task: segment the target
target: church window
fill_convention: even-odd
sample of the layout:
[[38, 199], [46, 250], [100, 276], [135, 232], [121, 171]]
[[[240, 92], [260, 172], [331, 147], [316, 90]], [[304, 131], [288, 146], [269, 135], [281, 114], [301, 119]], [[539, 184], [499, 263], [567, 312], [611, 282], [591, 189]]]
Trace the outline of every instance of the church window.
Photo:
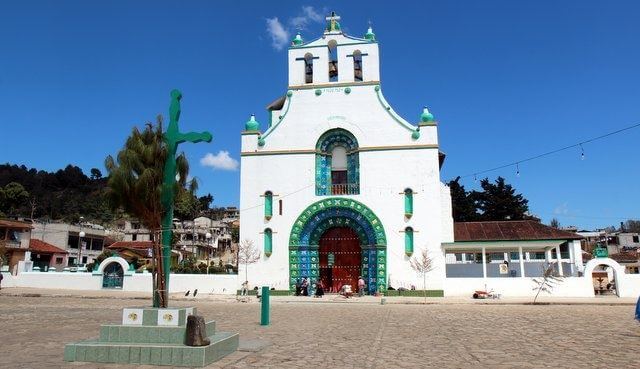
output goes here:
[[268, 228], [264, 230], [264, 252], [265, 256], [270, 256], [272, 253], [272, 238], [273, 233], [271, 229], [269, 228]]
[[414, 247], [414, 232], [413, 228], [409, 227], [405, 227], [405, 254], [410, 257], [413, 253]]
[[311, 53], [307, 53], [304, 57], [305, 67], [305, 83], [313, 83], [313, 61], [314, 57]]
[[316, 146], [316, 195], [354, 195], [359, 194], [359, 166], [358, 143], [354, 136], [346, 130], [337, 128], [325, 132], [320, 138]]
[[337, 47], [337, 43], [334, 39], [328, 42], [329, 56], [329, 81], [334, 82], [338, 81], [338, 68]]
[[409, 188], [406, 188], [404, 192], [404, 198], [405, 216], [410, 218], [413, 214], [413, 190]]
[[281, 198], [278, 203], [279, 203], [279, 215], [282, 215], [283, 213], [283, 201]]
[[264, 215], [267, 220], [271, 219], [273, 212], [273, 194], [271, 191], [267, 191], [264, 195], [265, 198], [264, 203]]
[[359, 50], [355, 50], [353, 53], [354, 73], [354, 81], [359, 82], [363, 81], [362, 60], [362, 54]]

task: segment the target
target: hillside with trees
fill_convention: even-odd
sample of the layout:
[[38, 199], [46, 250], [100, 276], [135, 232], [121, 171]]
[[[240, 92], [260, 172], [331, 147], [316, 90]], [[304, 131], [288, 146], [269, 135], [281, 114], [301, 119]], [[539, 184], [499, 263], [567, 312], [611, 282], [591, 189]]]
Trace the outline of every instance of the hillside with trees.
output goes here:
[[[89, 175], [85, 174], [81, 168], [73, 165], [68, 165], [63, 169], [52, 172], [7, 163], [0, 165], [0, 217], [18, 217], [38, 219], [61, 220], [69, 222], [78, 222], [81, 215], [87, 221], [105, 225], [124, 214], [111, 211], [106, 198], [107, 179], [99, 168], [91, 168]], [[210, 193], [200, 197], [196, 196], [195, 187], [181, 189], [177, 196], [175, 214], [179, 219], [190, 219], [201, 214], [208, 214], [216, 210], [211, 208], [213, 197]]]

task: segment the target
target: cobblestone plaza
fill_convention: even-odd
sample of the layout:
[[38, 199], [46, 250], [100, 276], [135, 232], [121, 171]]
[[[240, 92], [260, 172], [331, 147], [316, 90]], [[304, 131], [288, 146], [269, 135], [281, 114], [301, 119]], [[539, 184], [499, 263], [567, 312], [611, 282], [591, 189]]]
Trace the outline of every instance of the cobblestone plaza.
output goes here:
[[[272, 325], [265, 327], [259, 326], [259, 304], [197, 300], [174, 302], [172, 306], [195, 306], [208, 319], [215, 319], [221, 329], [240, 332], [241, 340], [257, 340], [268, 345], [260, 350], [239, 351], [210, 366], [214, 368], [313, 368], [317, 367], [354, 368], [410, 368], [433, 367], [460, 368], [471, 367], [512, 368], [516, 367], [591, 368], [637, 368], [640, 327], [633, 319], [633, 305], [543, 305], [411, 304], [347, 303], [275, 302], [272, 306]], [[138, 299], [119, 299], [106, 296], [95, 296], [91, 298], [46, 296], [40, 297], [10, 296], [3, 290], [0, 296], [0, 368], [151, 368], [146, 366], [86, 363], [67, 363], [62, 361], [64, 344], [96, 336], [100, 324], [119, 321], [124, 307], [145, 305], [146, 301]]]

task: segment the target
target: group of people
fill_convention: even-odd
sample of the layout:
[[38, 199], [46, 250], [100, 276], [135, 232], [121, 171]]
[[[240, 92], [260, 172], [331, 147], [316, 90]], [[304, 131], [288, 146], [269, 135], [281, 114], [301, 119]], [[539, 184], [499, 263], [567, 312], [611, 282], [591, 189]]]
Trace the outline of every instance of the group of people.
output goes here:
[[[302, 280], [298, 279], [296, 280], [295, 289], [295, 296], [309, 296], [310, 280], [305, 276]], [[320, 279], [316, 283], [314, 296], [319, 298], [323, 296], [325, 292], [325, 285], [324, 280]], [[359, 297], [365, 296], [366, 288], [366, 284], [362, 276], [358, 276], [358, 293]], [[353, 292], [350, 285], [342, 285], [340, 289], [339, 294], [344, 296], [348, 298], [352, 296]]]
[[[299, 279], [296, 280], [295, 289], [295, 296], [309, 296], [310, 280], [306, 277], [301, 280]], [[316, 287], [314, 297], [322, 297], [324, 294], [324, 283], [321, 279], [316, 282]]]

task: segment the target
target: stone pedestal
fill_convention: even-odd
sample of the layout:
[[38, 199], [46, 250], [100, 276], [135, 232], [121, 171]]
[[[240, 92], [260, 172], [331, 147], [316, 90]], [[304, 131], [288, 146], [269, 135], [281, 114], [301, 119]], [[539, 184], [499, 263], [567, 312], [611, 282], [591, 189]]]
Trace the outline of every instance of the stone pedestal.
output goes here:
[[196, 308], [170, 308], [166, 309], [148, 308], [128, 308], [123, 310], [122, 324], [101, 326], [98, 338], [67, 344], [64, 351], [64, 361], [73, 361], [111, 363], [165, 365], [172, 366], [204, 367], [237, 350], [240, 336], [236, 333], [216, 332], [214, 320], [206, 323], [206, 334], [210, 341], [210, 345], [195, 347], [185, 345], [187, 316], [196, 314]]

